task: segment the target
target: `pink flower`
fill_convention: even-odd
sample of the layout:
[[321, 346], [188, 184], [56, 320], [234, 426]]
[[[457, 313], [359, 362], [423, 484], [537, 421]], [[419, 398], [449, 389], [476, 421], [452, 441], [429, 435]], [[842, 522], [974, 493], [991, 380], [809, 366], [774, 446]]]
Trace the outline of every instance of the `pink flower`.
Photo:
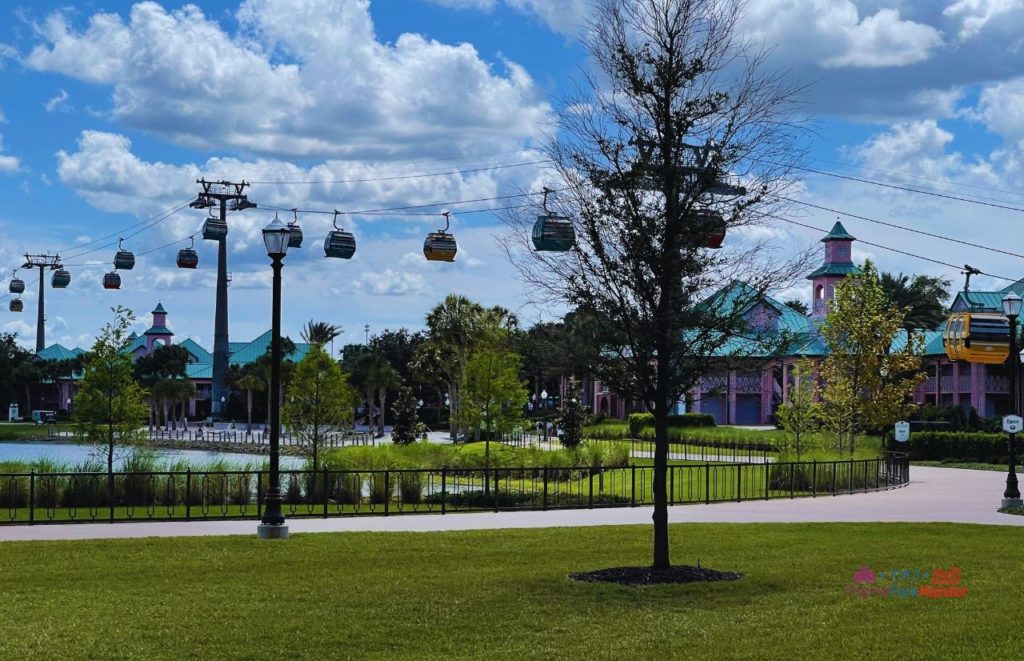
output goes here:
[[853, 581], [856, 583], [873, 583], [877, 579], [874, 573], [868, 566], [863, 566], [853, 573]]

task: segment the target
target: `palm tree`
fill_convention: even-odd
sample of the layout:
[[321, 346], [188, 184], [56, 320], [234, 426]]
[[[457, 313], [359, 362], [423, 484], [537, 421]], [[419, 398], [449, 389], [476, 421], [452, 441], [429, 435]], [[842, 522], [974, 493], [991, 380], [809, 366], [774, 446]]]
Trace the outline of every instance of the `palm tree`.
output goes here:
[[266, 385], [262, 379], [251, 370], [247, 370], [235, 383], [235, 387], [246, 390], [247, 396], [247, 423], [246, 434], [251, 434], [252, 422], [253, 396], [253, 391], [261, 391], [265, 389]]
[[904, 310], [905, 314], [903, 327], [907, 334], [908, 342], [914, 330], [932, 330], [938, 327], [946, 317], [946, 307], [945, 302], [949, 297], [950, 281], [940, 277], [924, 275], [909, 276], [902, 273], [894, 275], [883, 271], [879, 279], [882, 288], [892, 304]]
[[340, 326], [321, 321], [315, 321], [311, 319], [306, 324], [301, 333], [301, 337], [306, 343], [313, 344], [322, 348], [341, 335], [343, 331]]

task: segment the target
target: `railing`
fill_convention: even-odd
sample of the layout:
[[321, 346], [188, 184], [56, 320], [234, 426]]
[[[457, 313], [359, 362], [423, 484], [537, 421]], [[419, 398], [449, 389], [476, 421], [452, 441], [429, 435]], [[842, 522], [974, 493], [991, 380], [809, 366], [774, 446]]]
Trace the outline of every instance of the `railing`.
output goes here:
[[[488, 511], [538, 510], [651, 505], [652, 468], [633, 465], [615, 468], [555, 468], [433, 469], [282, 471], [281, 480], [285, 515], [290, 518]], [[267, 471], [243, 470], [207, 472], [69, 473], [0, 473], [0, 524], [27, 524], [86, 522], [260, 519], [269, 483]], [[677, 465], [669, 466], [667, 492], [670, 505], [780, 498], [811, 497], [883, 490], [907, 485], [910, 467], [906, 454], [895, 454], [875, 459], [761, 464], [739, 463]]]
[[[147, 431], [149, 439], [155, 441], [171, 441], [194, 444], [198, 446], [235, 444], [250, 445], [269, 445], [269, 435], [261, 431], [246, 432], [245, 429], [213, 430], [198, 427], [187, 430], [172, 430], [156, 428]], [[350, 431], [327, 431], [322, 434], [322, 447], [344, 447], [354, 445], [376, 445], [376, 440], [370, 433]], [[286, 433], [279, 438], [282, 446], [302, 446], [304, 441], [300, 438]], [[80, 435], [77, 431], [74, 435], [76, 440], [81, 440]]]

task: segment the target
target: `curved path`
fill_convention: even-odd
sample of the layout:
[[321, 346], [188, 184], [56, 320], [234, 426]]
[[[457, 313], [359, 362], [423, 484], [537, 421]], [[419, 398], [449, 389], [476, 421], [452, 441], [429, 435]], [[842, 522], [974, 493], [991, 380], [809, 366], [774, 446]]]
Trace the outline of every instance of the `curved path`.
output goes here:
[[[997, 512], [1005, 482], [1005, 474], [1000, 472], [911, 466], [911, 485], [890, 491], [829, 497], [675, 506], [670, 508], [670, 522], [948, 522], [1024, 526], [1024, 516], [1005, 515]], [[356, 517], [323, 519], [294, 519], [289, 521], [290, 533], [362, 531], [411, 531], [415, 532], [484, 529], [650, 524], [651, 507], [578, 510], [455, 514], [441, 516], [436, 514]], [[213, 521], [74, 524], [0, 527], [0, 541], [94, 539], [162, 536], [255, 535], [256, 521]]]

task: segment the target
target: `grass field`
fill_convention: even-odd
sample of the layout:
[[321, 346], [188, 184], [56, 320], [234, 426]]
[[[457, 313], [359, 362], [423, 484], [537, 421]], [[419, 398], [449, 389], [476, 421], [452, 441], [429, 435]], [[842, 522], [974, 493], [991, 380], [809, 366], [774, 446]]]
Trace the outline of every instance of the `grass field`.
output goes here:
[[[0, 651], [9, 659], [60, 658], [216, 659], [227, 658], [608, 658], [651, 659], [674, 658], [855, 659], [1018, 658], [1020, 617], [1006, 599], [1024, 577], [1024, 565], [1005, 553], [1019, 542], [1019, 528], [942, 524], [673, 525], [673, 561], [746, 573], [739, 582], [638, 588], [569, 582], [568, 572], [649, 562], [650, 529], [645, 526], [404, 534], [368, 533], [297, 535], [285, 542], [262, 542], [253, 538], [193, 538], [0, 544], [4, 599], [0, 600]], [[969, 594], [960, 599], [856, 597], [846, 593], [854, 571], [865, 565], [876, 570], [949, 568], [957, 565]]]
[[31, 422], [27, 423], [20, 423], [0, 422], [0, 440], [19, 440], [40, 438], [47, 437], [52, 430], [59, 432], [71, 430], [72, 426], [67, 423], [61, 423], [53, 425], [37, 425]]

